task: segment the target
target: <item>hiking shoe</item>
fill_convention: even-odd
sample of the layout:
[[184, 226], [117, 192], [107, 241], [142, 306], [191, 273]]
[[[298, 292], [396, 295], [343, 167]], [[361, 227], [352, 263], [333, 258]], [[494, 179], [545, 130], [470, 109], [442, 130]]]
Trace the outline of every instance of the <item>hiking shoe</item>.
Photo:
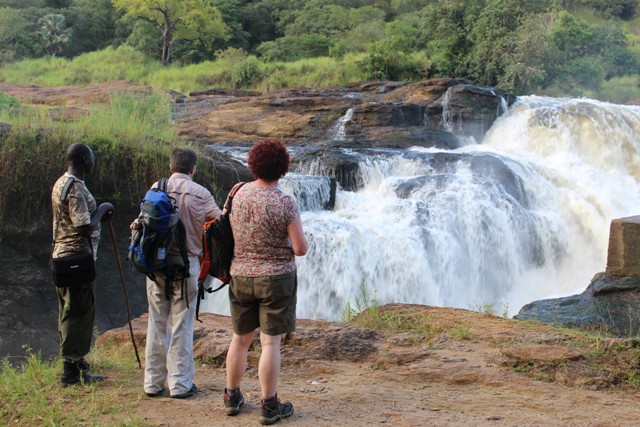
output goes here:
[[239, 388], [238, 388], [236, 392], [232, 394], [228, 393], [228, 389], [225, 387], [224, 394], [224, 403], [226, 410], [227, 416], [233, 416], [237, 415], [240, 411], [240, 407], [244, 404], [244, 397]]
[[193, 383], [191, 387], [187, 392], [180, 394], [176, 395], [172, 395], [169, 397], [173, 398], [180, 399], [185, 399], [192, 396], [196, 393], [197, 389], [196, 385], [194, 384]]
[[146, 396], [151, 398], [160, 397], [165, 392], [165, 388], [163, 388], [157, 392], [145, 392]]
[[260, 423], [264, 425], [270, 425], [282, 419], [290, 417], [294, 413], [293, 405], [289, 402], [281, 403], [276, 394], [273, 398], [262, 399], [260, 404], [261, 408], [261, 412]]
[[82, 370], [81, 375], [84, 384], [91, 384], [100, 383], [104, 381], [104, 377], [99, 375], [92, 375]]

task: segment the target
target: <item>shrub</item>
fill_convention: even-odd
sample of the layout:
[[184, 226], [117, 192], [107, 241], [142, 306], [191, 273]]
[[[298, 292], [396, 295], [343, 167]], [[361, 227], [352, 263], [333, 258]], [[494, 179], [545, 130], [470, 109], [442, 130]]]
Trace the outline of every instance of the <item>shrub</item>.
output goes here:
[[243, 59], [231, 72], [231, 76], [234, 88], [237, 88], [250, 85], [256, 81], [261, 75], [260, 66], [260, 61], [255, 56], [251, 55]]
[[3, 112], [8, 111], [15, 108], [19, 108], [20, 106], [19, 102], [14, 97], [0, 92], [0, 113]]
[[281, 61], [294, 61], [300, 59], [324, 56], [328, 56], [334, 41], [330, 38], [324, 35], [316, 34], [307, 34], [298, 36], [287, 36], [260, 44], [256, 50], [261, 58], [268, 62]]

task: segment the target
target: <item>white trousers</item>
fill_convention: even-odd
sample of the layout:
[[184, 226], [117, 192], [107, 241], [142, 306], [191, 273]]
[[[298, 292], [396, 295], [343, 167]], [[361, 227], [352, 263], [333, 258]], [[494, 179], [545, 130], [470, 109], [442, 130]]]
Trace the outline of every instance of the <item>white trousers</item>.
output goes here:
[[195, 373], [195, 367], [193, 355], [193, 332], [197, 292], [197, 279], [199, 272], [199, 262], [198, 257], [189, 257], [190, 267], [190, 275], [187, 279], [181, 297], [181, 281], [171, 282], [172, 288], [171, 300], [167, 300], [164, 289], [164, 279], [158, 278], [156, 283], [148, 279], [146, 282], [149, 313], [145, 357], [144, 389], [146, 393], [157, 393], [166, 388], [173, 395], [185, 393], [191, 389]]

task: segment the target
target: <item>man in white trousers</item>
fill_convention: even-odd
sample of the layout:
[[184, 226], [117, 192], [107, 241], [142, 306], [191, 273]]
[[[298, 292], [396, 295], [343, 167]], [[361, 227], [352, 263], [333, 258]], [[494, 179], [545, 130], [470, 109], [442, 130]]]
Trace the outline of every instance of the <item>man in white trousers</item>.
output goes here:
[[[146, 282], [149, 314], [145, 358], [144, 390], [147, 396], [154, 397], [165, 395], [167, 391], [172, 398], [184, 399], [194, 395], [198, 389], [194, 383], [195, 369], [193, 354], [193, 332], [197, 293], [197, 281], [202, 253], [202, 229], [204, 222], [218, 217], [221, 212], [210, 192], [205, 188], [192, 180], [196, 170], [197, 156], [193, 150], [185, 148], [177, 148], [171, 153], [170, 162], [171, 175], [166, 183], [166, 193], [175, 199], [179, 210], [179, 217], [185, 228], [185, 246], [189, 261], [189, 276], [184, 283], [180, 280], [167, 282], [165, 277], [158, 275], [155, 282], [147, 278]], [[175, 257], [181, 259], [179, 248], [175, 245], [168, 252], [168, 258]], [[137, 220], [132, 224], [132, 228], [137, 228]], [[165, 285], [169, 285], [168, 290], [165, 294]]]

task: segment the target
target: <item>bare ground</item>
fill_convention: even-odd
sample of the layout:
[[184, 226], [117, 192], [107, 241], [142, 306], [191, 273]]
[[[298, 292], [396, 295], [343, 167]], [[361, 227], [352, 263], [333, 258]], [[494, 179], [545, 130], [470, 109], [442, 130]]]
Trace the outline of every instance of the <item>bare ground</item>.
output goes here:
[[[310, 321], [299, 321], [296, 339], [284, 346], [279, 396], [294, 403], [295, 415], [281, 423], [303, 426], [360, 426], [385, 424], [399, 426], [640, 426], [640, 394], [621, 378], [637, 369], [635, 344], [592, 338], [570, 331], [463, 310], [417, 306], [383, 306], [395, 324], [427, 325], [423, 333], [400, 331], [377, 333], [368, 329], [337, 323]], [[229, 320], [222, 316], [208, 315], [200, 331], [196, 331], [198, 350], [212, 357], [198, 366], [196, 380], [199, 390], [194, 397], [184, 400], [145, 397], [141, 389], [142, 375], [139, 371], [139, 399], [134, 406], [134, 415], [155, 426], [258, 426], [260, 393], [257, 375], [258, 348], [251, 352], [247, 371], [242, 387], [247, 402], [237, 417], [226, 417], [223, 402], [225, 371], [221, 364], [225, 350], [221, 347], [228, 338], [221, 334]], [[143, 329], [144, 320], [140, 320], [136, 335]]]

